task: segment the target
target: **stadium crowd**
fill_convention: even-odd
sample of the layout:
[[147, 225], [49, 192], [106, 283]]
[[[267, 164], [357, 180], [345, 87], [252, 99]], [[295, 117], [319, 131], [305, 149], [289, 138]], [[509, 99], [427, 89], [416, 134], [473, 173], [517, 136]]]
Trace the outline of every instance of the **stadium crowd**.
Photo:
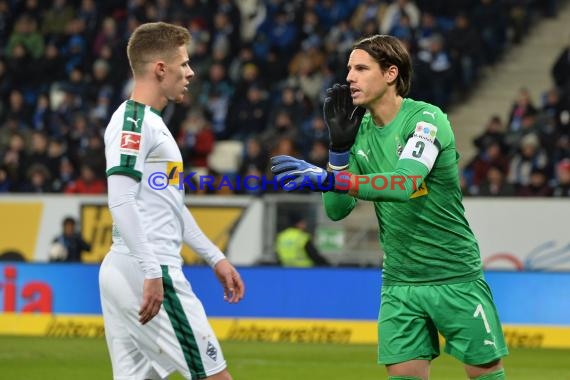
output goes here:
[[[103, 133], [110, 114], [130, 93], [132, 80], [125, 53], [128, 36], [141, 22], [164, 21], [186, 26], [192, 34], [191, 65], [197, 75], [183, 104], [169, 104], [162, 116], [180, 145], [186, 168], [208, 169], [208, 158], [217, 140], [243, 140], [244, 154], [236, 174], [244, 175], [268, 175], [268, 156], [281, 154], [303, 157], [323, 167], [327, 162], [328, 134], [321, 115], [323, 91], [336, 82], [344, 82], [346, 58], [353, 42], [363, 36], [384, 32], [400, 38], [413, 56], [415, 76], [410, 97], [438, 105], [444, 109], [468, 96], [484, 66], [497, 63], [509, 45], [519, 43], [539, 17], [555, 17], [558, 1], [518, 0], [201, 0], [129, 0], [125, 2], [84, 0], [0, 0], [0, 192], [103, 194], [106, 190]], [[481, 152], [464, 172], [466, 195], [543, 195], [562, 194], [553, 187], [561, 184], [568, 196], [569, 162], [568, 114], [568, 63], [562, 53], [556, 77], [558, 87], [547, 92], [541, 105], [533, 106], [527, 90], [522, 90], [504, 127], [500, 117], [492, 117], [486, 132], [476, 142]], [[539, 174], [552, 190], [541, 192], [535, 189]], [[497, 192], [494, 176], [507, 184]]]

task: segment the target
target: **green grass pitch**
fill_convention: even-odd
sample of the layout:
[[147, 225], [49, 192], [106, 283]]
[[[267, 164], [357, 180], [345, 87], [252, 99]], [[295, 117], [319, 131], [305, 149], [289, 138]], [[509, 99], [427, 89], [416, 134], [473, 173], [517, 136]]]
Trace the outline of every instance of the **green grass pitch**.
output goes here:
[[[290, 344], [274, 343], [238, 342], [224, 341], [222, 345], [231, 372], [235, 380], [303, 380], [307, 379], [318, 380], [351, 379], [360, 380], [387, 379], [385, 369], [375, 363], [376, 349], [373, 345]], [[73, 379], [92, 380], [111, 379], [111, 369], [104, 340], [92, 338], [47, 338], [25, 337], [0, 337], [0, 378], [15, 380], [62, 380]], [[570, 350], [526, 349], [511, 349], [511, 355], [505, 359], [508, 380], [570, 380]], [[466, 378], [459, 362], [447, 354], [443, 354], [432, 363], [431, 380], [461, 380]], [[181, 376], [173, 375], [170, 380], [181, 380]]]

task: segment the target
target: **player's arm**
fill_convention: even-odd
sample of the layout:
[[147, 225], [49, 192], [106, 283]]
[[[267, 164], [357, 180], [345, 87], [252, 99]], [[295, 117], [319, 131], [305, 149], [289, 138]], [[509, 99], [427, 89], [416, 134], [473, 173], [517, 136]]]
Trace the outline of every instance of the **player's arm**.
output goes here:
[[[329, 192], [324, 192], [322, 198], [327, 217], [334, 221], [342, 220], [343, 219], [350, 214], [357, 204], [357, 199], [353, 196], [345, 192], [341, 192], [327, 191]], [[357, 174], [361, 172], [356, 161], [351, 158], [349, 166], [351, 174]], [[338, 173], [332, 172], [338, 175]]]
[[133, 123], [131, 119], [138, 120], [140, 115], [144, 115], [144, 105], [134, 105], [134, 107], [129, 106], [123, 115], [114, 114], [105, 132], [105, 155], [107, 164], [108, 204], [113, 220], [130, 252], [138, 262], [144, 274], [143, 296], [139, 313], [139, 320], [143, 325], [150, 321], [160, 310], [164, 296], [162, 280], [162, 271], [155, 253], [151, 250], [138, 208], [136, 198], [141, 186], [140, 182], [144, 168], [144, 161], [154, 144], [152, 130], [148, 130], [143, 138], [143, 123]]
[[219, 248], [210, 241], [205, 235], [196, 222], [194, 218], [188, 209], [184, 207], [182, 214], [184, 226], [183, 237], [183, 241], [193, 250], [207, 262], [210, 267], [214, 268], [218, 262], [226, 258]]
[[243, 282], [237, 271], [221, 251], [203, 232], [188, 209], [184, 207], [182, 214], [184, 226], [183, 237], [184, 242], [206, 261], [213, 269], [224, 290], [224, 299], [232, 304], [238, 302], [244, 297], [245, 287]]
[[155, 255], [150, 248], [147, 238], [147, 234], [142, 225], [140, 214], [136, 205], [136, 195], [139, 190], [140, 183], [128, 176], [115, 174], [108, 177], [108, 205], [114, 221], [118, 228], [122, 237], [129, 249], [131, 253], [138, 261], [147, 279], [158, 278], [162, 277], [162, 272], [158, 261]]
[[419, 120], [413, 127], [413, 131], [407, 140], [394, 171], [351, 176], [349, 194], [359, 199], [371, 201], [386, 201], [405, 202], [409, 200], [412, 193], [418, 190], [432, 169], [441, 150], [450, 144], [452, 133], [449, 123], [447, 119], [439, 121], [438, 126], [424, 120]]
[[405, 202], [409, 200], [412, 193], [420, 189], [420, 187], [432, 168], [415, 160], [407, 159], [400, 159], [395, 170], [391, 172], [366, 174], [367, 175], [355, 175], [351, 176], [349, 194], [359, 199], [370, 201], [382, 201]]

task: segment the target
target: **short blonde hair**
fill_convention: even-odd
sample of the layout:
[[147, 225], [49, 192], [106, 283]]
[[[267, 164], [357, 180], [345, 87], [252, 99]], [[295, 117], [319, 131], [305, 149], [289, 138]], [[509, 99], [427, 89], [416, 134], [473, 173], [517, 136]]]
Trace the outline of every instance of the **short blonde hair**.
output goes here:
[[177, 49], [181, 46], [187, 46], [190, 41], [190, 34], [187, 29], [179, 26], [162, 22], [156, 22], [152, 23], [145, 23], [136, 28], [129, 39], [127, 47], [127, 54], [132, 72], [136, 76], [142, 74], [144, 70], [144, 65], [155, 59], [160, 59], [169, 60], [170, 57], [175, 54]]

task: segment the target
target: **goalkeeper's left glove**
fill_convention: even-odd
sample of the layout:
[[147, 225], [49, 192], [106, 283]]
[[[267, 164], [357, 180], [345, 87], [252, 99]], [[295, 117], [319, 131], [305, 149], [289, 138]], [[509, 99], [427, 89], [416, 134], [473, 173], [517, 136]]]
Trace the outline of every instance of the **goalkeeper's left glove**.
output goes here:
[[336, 192], [347, 192], [350, 185], [350, 174], [347, 172], [329, 172], [321, 168], [302, 160], [290, 156], [282, 155], [271, 157], [271, 170], [282, 189], [286, 191], [292, 191], [299, 190], [304, 188], [319, 192], [335, 191]]

